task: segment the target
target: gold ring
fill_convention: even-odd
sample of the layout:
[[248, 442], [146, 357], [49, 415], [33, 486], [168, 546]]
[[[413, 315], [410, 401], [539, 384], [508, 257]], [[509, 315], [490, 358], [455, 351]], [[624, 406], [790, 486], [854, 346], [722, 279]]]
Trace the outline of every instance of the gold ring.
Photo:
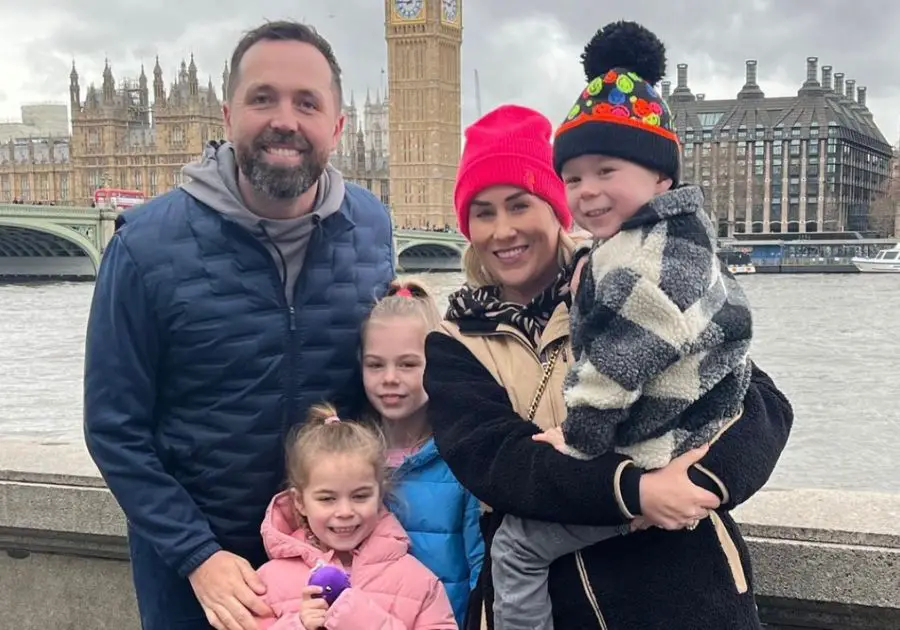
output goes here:
[[687, 529], [691, 531], [695, 530], [699, 523], [699, 520], [693, 520], [687, 527]]

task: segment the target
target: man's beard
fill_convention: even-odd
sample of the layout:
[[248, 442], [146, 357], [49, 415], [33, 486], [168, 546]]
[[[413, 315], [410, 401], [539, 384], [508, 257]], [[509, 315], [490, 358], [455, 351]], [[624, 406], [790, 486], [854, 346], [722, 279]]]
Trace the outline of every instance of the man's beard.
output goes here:
[[[289, 133], [267, 130], [248, 145], [234, 144], [238, 165], [241, 171], [255, 190], [273, 199], [282, 200], [296, 199], [308, 191], [319, 180], [328, 162], [330, 152], [317, 150], [299, 133]], [[298, 166], [279, 166], [268, 163], [265, 156], [265, 150], [267, 146], [295, 149], [300, 152], [300, 162]]]

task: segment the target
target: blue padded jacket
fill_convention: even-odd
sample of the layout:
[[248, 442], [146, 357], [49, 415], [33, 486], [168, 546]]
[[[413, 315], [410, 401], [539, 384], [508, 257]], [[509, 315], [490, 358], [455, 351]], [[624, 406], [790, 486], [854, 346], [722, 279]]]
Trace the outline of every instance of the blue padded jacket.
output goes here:
[[391, 222], [383, 205], [366, 189], [347, 183], [342, 208], [316, 225], [291, 304], [285, 297], [279, 271], [270, 253], [251, 233], [178, 188], [122, 215], [98, 271], [87, 334], [84, 391], [84, 422], [87, 447], [124, 512], [134, 533], [148, 540], [166, 563], [184, 577], [222, 547], [258, 562], [263, 560], [259, 529], [268, 502], [283, 483], [283, 438], [315, 402], [341, 400], [341, 395], [360, 391], [358, 352], [360, 322], [374, 301], [384, 293], [394, 273]]
[[435, 574], [444, 585], [454, 610], [458, 624], [462, 627], [471, 591], [475, 588], [481, 571], [485, 549], [479, 523], [481, 505], [474, 496], [462, 487], [439, 454], [432, 438], [417, 452], [405, 459], [401, 466], [396, 469], [392, 478], [392, 495], [389, 505], [410, 536], [412, 554]]

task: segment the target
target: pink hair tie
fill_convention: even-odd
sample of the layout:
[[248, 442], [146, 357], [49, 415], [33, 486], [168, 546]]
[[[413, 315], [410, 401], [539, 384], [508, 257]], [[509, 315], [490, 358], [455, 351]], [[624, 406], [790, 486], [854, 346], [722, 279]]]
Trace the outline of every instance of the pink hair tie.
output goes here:
[[330, 416], [324, 420], [324, 424], [329, 424], [340, 423], [341, 421], [338, 416]]
[[403, 287], [396, 291], [394, 295], [402, 297], [412, 298], [413, 296], [412, 292], [407, 287]]

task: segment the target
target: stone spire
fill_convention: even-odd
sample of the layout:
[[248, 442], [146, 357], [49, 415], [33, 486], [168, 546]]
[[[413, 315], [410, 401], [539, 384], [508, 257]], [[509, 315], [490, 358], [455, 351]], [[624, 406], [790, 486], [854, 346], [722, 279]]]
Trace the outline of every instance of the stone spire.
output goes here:
[[72, 69], [70, 73], [70, 102], [71, 112], [73, 115], [80, 110], [81, 104], [80, 94], [79, 77], [76, 69], [74, 59], [72, 65]]
[[153, 73], [154, 75], [154, 102], [157, 104], [163, 104], [166, 98], [165, 93], [165, 84], [163, 78], [163, 74], [158, 55], [157, 54]]
[[105, 104], [109, 104], [113, 102], [115, 98], [115, 82], [108, 59], [106, 59], [103, 74], [103, 81], [102, 88], [103, 100]]
[[222, 100], [227, 102], [228, 98], [228, 85], [230, 81], [230, 74], [228, 62], [226, 60], [224, 67], [222, 78]]
[[191, 53], [188, 71], [188, 76], [189, 92], [190, 96], [195, 97], [199, 96], [199, 82], [196, 65], [193, 53]]

